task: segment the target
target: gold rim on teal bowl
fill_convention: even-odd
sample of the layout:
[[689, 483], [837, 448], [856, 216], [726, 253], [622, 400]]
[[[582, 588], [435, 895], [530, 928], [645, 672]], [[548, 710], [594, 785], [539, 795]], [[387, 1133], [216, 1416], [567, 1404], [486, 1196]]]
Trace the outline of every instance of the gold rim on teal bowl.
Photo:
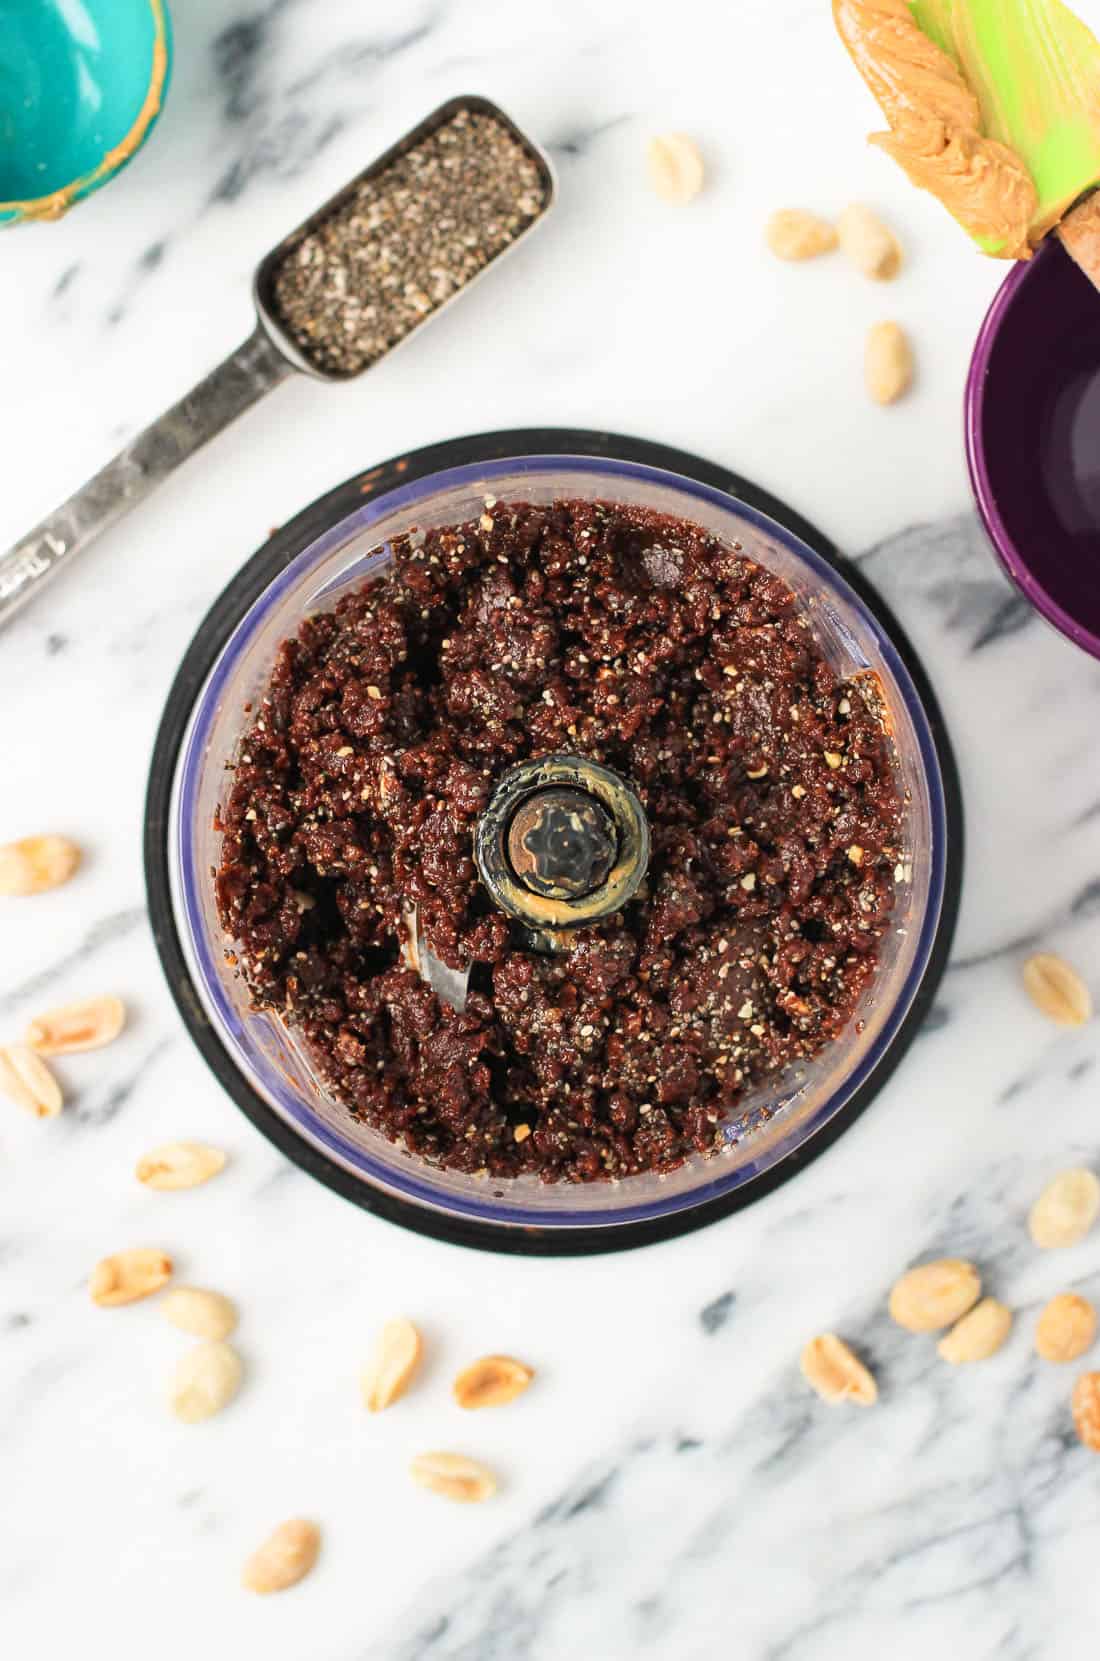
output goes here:
[[62, 6], [55, 0], [24, 0], [0, 24], [0, 156], [0, 225], [57, 219], [124, 168], [148, 138], [162, 110], [171, 75], [172, 35], [166, 0], [82, 0]]

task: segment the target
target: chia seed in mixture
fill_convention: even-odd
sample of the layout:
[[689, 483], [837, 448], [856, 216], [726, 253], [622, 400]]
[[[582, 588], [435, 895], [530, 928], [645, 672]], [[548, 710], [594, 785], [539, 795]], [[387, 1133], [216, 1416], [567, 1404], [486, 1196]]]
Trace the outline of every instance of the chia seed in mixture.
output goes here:
[[[423, 1158], [459, 1171], [577, 1183], [667, 1170], [727, 1145], [747, 1089], [831, 1044], [854, 1020], [893, 909], [900, 817], [896, 779], [874, 680], [836, 678], [787, 585], [698, 526], [635, 508], [563, 500], [547, 507], [487, 500], [479, 519], [395, 540], [393, 573], [348, 594], [285, 641], [243, 744], [218, 826], [224, 833], [216, 887], [221, 920], [257, 1007], [278, 1013], [305, 1042], [329, 1088], [352, 1115]], [[611, 920], [579, 931], [566, 954], [533, 952], [481, 887], [472, 854], [473, 829], [500, 776], [518, 761], [564, 752], [604, 763], [634, 785], [649, 821], [653, 851], [641, 892]], [[466, 1010], [459, 1014], [403, 963], [399, 939], [412, 904], [426, 945], [450, 966], [473, 966]]]
[[274, 276], [272, 300], [277, 319], [307, 359], [325, 372], [352, 376], [379, 359], [503, 251], [547, 206], [547, 187], [541, 169], [523, 144], [497, 118], [464, 108], [377, 174], [364, 179], [335, 211], [287, 251]]

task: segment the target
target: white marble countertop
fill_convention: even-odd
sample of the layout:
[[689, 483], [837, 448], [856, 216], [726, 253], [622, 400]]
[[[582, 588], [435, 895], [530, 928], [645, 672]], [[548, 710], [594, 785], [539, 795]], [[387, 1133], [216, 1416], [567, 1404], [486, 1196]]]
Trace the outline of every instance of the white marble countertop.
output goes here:
[[[493, 95], [550, 146], [561, 174], [561, 206], [539, 237], [406, 352], [347, 389], [291, 382], [181, 473], [18, 620], [0, 641], [0, 838], [59, 828], [87, 847], [86, 867], [66, 890], [2, 909], [0, 1037], [52, 1002], [115, 989], [134, 1007], [133, 1025], [113, 1049], [58, 1065], [72, 1099], [57, 1121], [0, 1120], [0, 1628], [4, 1653], [23, 1658], [265, 1655], [271, 1661], [626, 1661], [793, 1661], [1081, 1658], [1095, 1654], [1100, 1464], [1074, 1441], [1068, 1405], [1072, 1377], [1034, 1360], [1029, 1333], [1040, 1302], [1069, 1285], [1100, 1295], [1100, 1242], [1040, 1258], [1022, 1219], [1049, 1174], [1097, 1156], [1099, 1027], [1067, 1035], [1046, 1024], [1022, 995], [1018, 963], [1034, 941], [1068, 955], [1100, 990], [1100, 668], [1031, 618], [998, 574], [968, 505], [959, 407], [969, 346], [1000, 276], [862, 140], [875, 115], [832, 35], [826, 0], [508, 5], [499, 0], [361, 6], [353, 0], [189, 0], [176, 6], [177, 74], [159, 132], [130, 171], [60, 224], [4, 235], [0, 268], [4, 469], [0, 545], [7, 545], [246, 334], [253, 264], [289, 227], [429, 108], [457, 90]], [[786, 496], [864, 564], [923, 652], [950, 721], [964, 775], [971, 847], [956, 954], [929, 1028], [873, 1109], [815, 1165], [756, 1208], [670, 1246], [583, 1262], [515, 1261], [446, 1248], [361, 1214], [286, 1164], [225, 1099], [186, 1037], [160, 974], [145, 918], [139, 842], [150, 743], [175, 666], [211, 599], [272, 527], [342, 478], [402, 449], [462, 432], [533, 423], [589, 425], [649, 435], [714, 457]], [[230, 1412], [198, 1429], [176, 1425], [163, 1399], [180, 1340], [149, 1304], [107, 1315], [89, 1304], [85, 1277], [103, 1252], [144, 1241], [174, 1252], [183, 1278], [237, 1297], [248, 1384]], [[1021, 1319], [1007, 1350], [983, 1367], [955, 1372], [889, 1324], [883, 1303], [892, 1278], [918, 1255], [969, 1254]], [[837, 210], [855, 196], [888, 211], [912, 254], [897, 286], [875, 290], [835, 261], [810, 269], [777, 267], [761, 249], [761, 223], [780, 204]], [[421, 1386], [392, 1414], [368, 1420], [355, 1381], [374, 1328], [402, 1310], [423, 1325], [431, 1353]], [[796, 1368], [802, 1342], [834, 1327], [874, 1359], [884, 1399], [874, 1412], [830, 1411], [806, 1392]], [[306, 1586], [263, 1603], [238, 1589], [240, 1561], [277, 1520], [297, 1513], [323, 1524], [324, 1557]], [[489, 1459], [507, 1480], [492, 1505], [452, 1509], [413, 1488], [403, 1470], [412, 1452], [449, 1444]], [[515, 1408], [469, 1422], [449, 1403], [448, 1380], [463, 1360], [498, 1348], [536, 1365], [538, 1386]], [[860, 386], [866, 326], [890, 314], [908, 324], [920, 354], [919, 388], [894, 411], [871, 407]], [[142, 1190], [131, 1167], [148, 1146], [183, 1135], [226, 1146], [231, 1168], [208, 1188], [171, 1197]], [[707, 194], [685, 211], [651, 198], [640, 159], [650, 132], [694, 132], [711, 167]]]

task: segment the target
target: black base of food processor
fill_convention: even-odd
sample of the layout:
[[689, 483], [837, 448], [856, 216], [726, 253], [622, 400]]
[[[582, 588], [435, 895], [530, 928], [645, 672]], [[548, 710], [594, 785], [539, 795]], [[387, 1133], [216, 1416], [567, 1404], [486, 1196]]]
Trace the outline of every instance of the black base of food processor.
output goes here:
[[[147, 798], [144, 851], [151, 926], [168, 983], [189, 1033], [220, 1083], [258, 1129], [298, 1166], [357, 1205], [419, 1233], [456, 1244], [514, 1254], [570, 1256], [617, 1252], [682, 1236], [745, 1207], [783, 1185], [833, 1144], [872, 1102], [898, 1067], [929, 1013], [946, 966], [958, 915], [964, 848], [962, 795], [954, 755], [934, 693], [915, 651], [894, 616], [864, 576], [797, 512], [738, 474], [689, 453], [654, 442], [581, 428], [510, 429], [437, 443], [391, 459], [339, 485], [278, 530], [242, 568], [214, 604], [191, 643], [171, 689], [154, 748]], [[948, 830], [945, 891], [938, 931], [920, 989], [893, 1042], [873, 1074], [828, 1125], [776, 1167], [724, 1197], [664, 1218], [615, 1226], [536, 1229], [480, 1223], [424, 1208], [383, 1190], [370, 1188], [326, 1159], [292, 1130], [238, 1072], [207, 1018], [186, 962], [171, 903], [167, 838], [171, 795], [181, 745], [195, 702], [211, 668], [239, 620], [276, 575], [324, 531], [372, 497], [446, 468], [513, 457], [550, 454], [626, 460], [676, 473], [721, 490], [778, 521], [836, 567], [873, 614], [901, 656], [919, 692], [933, 735], [944, 785]]]

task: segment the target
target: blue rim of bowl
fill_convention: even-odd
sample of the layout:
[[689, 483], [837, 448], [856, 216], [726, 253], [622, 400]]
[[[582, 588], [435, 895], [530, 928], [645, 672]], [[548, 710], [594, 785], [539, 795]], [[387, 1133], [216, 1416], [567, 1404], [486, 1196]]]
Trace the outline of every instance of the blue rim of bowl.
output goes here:
[[[78, 203], [108, 183], [129, 165], [147, 142], [160, 118], [171, 82], [173, 62], [173, 34], [168, 0], [145, 0], [154, 19], [154, 45], [149, 77], [141, 108], [129, 130], [117, 144], [109, 147], [104, 156], [90, 172], [37, 197], [0, 200], [0, 227], [34, 223], [50, 223], [64, 216]], [[121, 158], [105, 165], [118, 149], [126, 150]], [[157, 100], [151, 110], [147, 107], [153, 95]]]
[[1090, 655], [1100, 658], [1100, 639], [1063, 609], [1038, 581], [1001, 514], [991, 480], [984, 436], [985, 410], [990, 363], [1002, 327], [1022, 288], [1039, 268], [1039, 261], [1069, 257], [1056, 242], [1047, 240], [1032, 260], [1016, 266], [999, 288], [979, 330], [968, 373], [964, 398], [964, 441], [972, 492], [984, 528], [1001, 568], [1034, 609], [1052, 628]]
[[410, 1159], [408, 1172], [382, 1166], [303, 1107], [298, 1097], [269, 1080], [264, 1083], [286, 1119], [345, 1167], [349, 1166], [372, 1184], [434, 1211], [496, 1226], [536, 1229], [549, 1234], [576, 1229], [615, 1228], [657, 1220], [706, 1205], [765, 1175], [815, 1137], [870, 1078], [901, 1028], [925, 975], [938, 929], [945, 888], [947, 833], [946, 805], [937, 751], [925, 710], [904, 662], [862, 599], [825, 558], [769, 517], [723, 491], [680, 474], [633, 462], [609, 461], [588, 456], [548, 455], [507, 458], [450, 468], [389, 491], [350, 514], [298, 554], [260, 596], [229, 637], [198, 696], [179, 764], [175, 849], [187, 940], [204, 995], [221, 1024], [223, 1040], [248, 1067], [237, 1042], [242, 1026], [225, 995], [199, 921], [198, 887], [208, 877], [199, 873], [187, 832], [196, 812], [200, 763], [219, 698], [234, 669], [236, 659], [273, 607], [306, 570], [384, 516], [446, 488], [487, 483], [504, 474], [536, 474], [567, 469], [672, 487], [697, 500], [727, 511], [731, 505], [758, 530], [792, 549], [819, 577], [825, 589], [838, 589], [861, 617], [895, 683], [913, 723], [928, 791], [931, 828], [931, 869], [928, 900], [911, 969], [873, 1047], [796, 1138], [782, 1139], [763, 1157], [669, 1199], [608, 1211], [586, 1211], [569, 1218], [506, 1204], [487, 1204], [440, 1192], [423, 1176], [432, 1166]]

